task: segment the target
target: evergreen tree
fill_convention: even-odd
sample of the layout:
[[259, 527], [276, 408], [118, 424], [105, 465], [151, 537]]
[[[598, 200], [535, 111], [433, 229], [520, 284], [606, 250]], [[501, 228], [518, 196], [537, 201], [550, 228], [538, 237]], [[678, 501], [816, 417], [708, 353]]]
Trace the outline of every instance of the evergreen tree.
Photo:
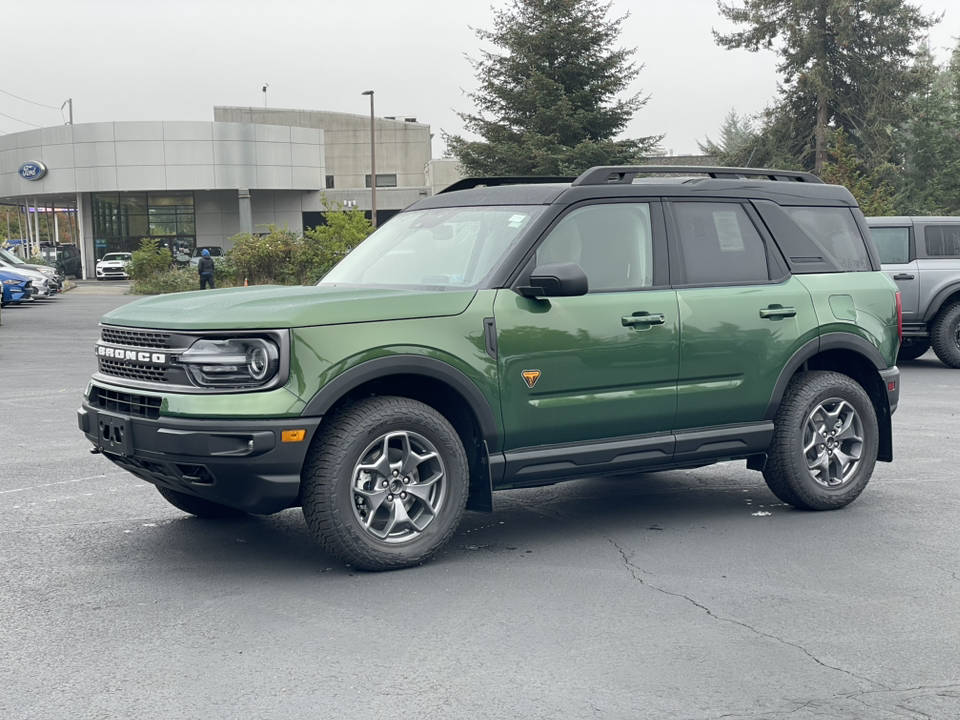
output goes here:
[[932, 79], [927, 88], [913, 97], [909, 105], [912, 117], [902, 135], [904, 161], [902, 194], [900, 205], [904, 214], [960, 214], [960, 43], [944, 68], [937, 68], [928, 53], [919, 69]]
[[920, 38], [937, 21], [904, 0], [742, 0], [742, 6], [719, 1], [720, 15], [745, 28], [727, 34], [713, 33], [718, 44], [728, 48], [775, 50], [780, 58], [779, 71], [783, 76], [778, 105], [768, 112], [764, 133], [769, 136], [771, 147], [786, 147], [805, 166], [820, 174], [826, 161], [831, 130], [844, 129], [860, 158], [872, 169], [895, 158], [896, 130], [908, 120], [907, 99], [921, 87], [922, 79], [912, 68]]
[[739, 116], [735, 109], [731, 109], [726, 116], [724, 121], [720, 128], [717, 142], [712, 141], [708, 136], [703, 143], [696, 141], [701, 152], [708, 155], [715, 155], [722, 161], [729, 157], [737, 156], [739, 152], [754, 140], [757, 133], [752, 120], [746, 116]]
[[467, 130], [483, 138], [476, 142], [457, 135], [444, 135], [449, 148], [467, 175], [571, 175], [595, 165], [635, 163], [663, 137], [659, 136], [615, 140], [647, 99], [638, 94], [620, 98], [642, 69], [630, 60], [636, 49], [614, 48], [625, 17], [607, 20], [610, 4], [595, 0], [515, 0], [505, 9], [496, 12], [493, 30], [477, 30], [477, 36], [505, 52], [501, 53], [483, 51], [479, 60], [471, 60], [479, 81], [479, 89], [470, 95], [478, 110], [477, 114], [459, 113]]

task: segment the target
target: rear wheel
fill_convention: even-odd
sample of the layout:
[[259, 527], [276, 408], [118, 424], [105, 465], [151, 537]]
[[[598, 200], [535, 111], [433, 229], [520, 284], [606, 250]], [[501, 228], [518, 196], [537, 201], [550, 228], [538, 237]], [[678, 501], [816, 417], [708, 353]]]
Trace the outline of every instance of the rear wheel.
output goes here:
[[928, 339], [922, 338], [905, 338], [902, 343], [897, 358], [898, 362], [911, 361], [920, 357], [930, 349], [931, 345]]
[[937, 357], [945, 364], [953, 368], [960, 368], [960, 304], [955, 304], [942, 309], [933, 323], [930, 334], [932, 346]]
[[191, 495], [164, 487], [156, 486], [159, 493], [172, 505], [182, 511], [204, 519], [216, 519], [237, 517], [247, 514], [240, 510], [223, 505]]
[[302, 474], [302, 506], [305, 519], [325, 550], [349, 565], [368, 570], [390, 570], [424, 563], [450, 539], [460, 521], [467, 501], [469, 476], [466, 455], [459, 437], [448, 421], [434, 409], [413, 399], [384, 396], [368, 398], [344, 408], [325, 421], [308, 454]]
[[797, 374], [789, 384], [775, 419], [775, 430], [763, 476], [769, 488], [779, 499], [798, 508], [810, 510], [827, 510], [840, 508], [854, 501], [867, 485], [875, 465], [879, 443], [879, 433], [875, 409], [863, 388], [850, 377], [836, 372], [815, 371]]

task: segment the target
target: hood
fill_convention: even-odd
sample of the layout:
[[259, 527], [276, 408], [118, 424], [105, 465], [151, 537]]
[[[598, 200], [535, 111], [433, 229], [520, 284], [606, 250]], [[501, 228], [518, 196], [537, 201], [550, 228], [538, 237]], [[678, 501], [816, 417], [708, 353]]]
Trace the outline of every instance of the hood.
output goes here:
[[260, 286], [177, 293], [146, 298], [125, 305], [105, 315], [102, 321], [107, 324], [169, 330], [249, 330], [287, 328], [458, 315], [467, 309], [475, 294], [474, 290], [450, 292], [377, 288], [297, 286]]
[[26, 274], [20, 271], [16, 271], [1, 267], [0, 268], [0, 279], [6, 280], [13, 279], [23, 282], [31, 281], [35, 278], [30, 277]]
[[35, 281], [43, 281], [47, 279], [45, 275], [35, 270], [28, 269], [18, 265], [17, 268], [0, 266], [0, 270], [17, 275], [21, 277]]

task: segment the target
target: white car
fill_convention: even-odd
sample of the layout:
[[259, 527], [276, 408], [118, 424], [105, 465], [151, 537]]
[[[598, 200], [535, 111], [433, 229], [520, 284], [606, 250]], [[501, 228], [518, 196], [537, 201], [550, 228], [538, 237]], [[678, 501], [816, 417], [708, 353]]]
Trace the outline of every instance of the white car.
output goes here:
[[59, 285], [55, 277], [49, 275], [36, 270], [28, 269], [9, 263], [0, 257], [0, 267], [26, 277], [32, 280], [32, 286], [34, 290], [34, 297], [43, 298], [50, 298], [58, 292]]
[[195, 248], [192, 258], [191, 256], [189, 263], [192, 267], [196, 268], [202, 255], [203, 250], [207, 250], [212, 258], [215, 262], [222, 262], [224, 259], [223, 249], [218, 246], [203, 246]]
[[132, 254], [125, 252], [119, 252], [115, 253], [109, 253], [96, 263], [96, 276], [97, 280], [115, 279], [115, 278], [128, 279], [127, 266], [132, 259]]

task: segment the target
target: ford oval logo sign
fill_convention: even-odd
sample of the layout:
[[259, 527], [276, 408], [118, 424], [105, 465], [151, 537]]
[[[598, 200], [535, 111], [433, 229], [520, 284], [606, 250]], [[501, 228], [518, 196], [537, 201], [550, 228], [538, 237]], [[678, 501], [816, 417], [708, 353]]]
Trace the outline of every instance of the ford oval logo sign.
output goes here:
[[19, 171], [20, 177], [26, 180], [37, 180], [43, 177], [47, 171], [46, 167], [43, 163], [35, 161], [31, 161], [21, 164]]

